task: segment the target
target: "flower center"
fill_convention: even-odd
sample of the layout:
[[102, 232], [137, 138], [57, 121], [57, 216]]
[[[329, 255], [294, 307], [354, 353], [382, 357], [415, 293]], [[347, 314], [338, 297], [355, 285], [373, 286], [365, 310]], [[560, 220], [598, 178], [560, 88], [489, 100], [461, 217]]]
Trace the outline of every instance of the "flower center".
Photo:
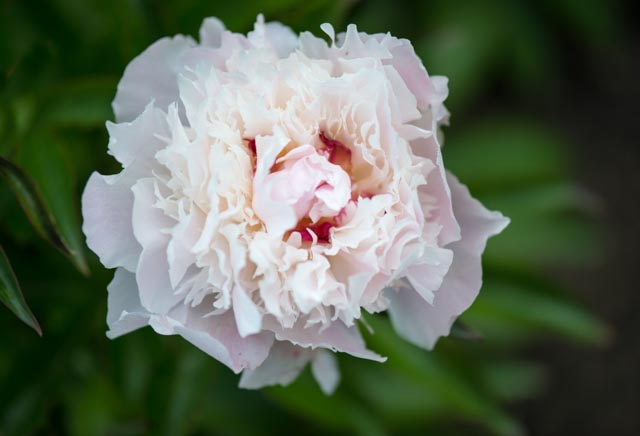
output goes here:
[[[330, 243], [330, 229], [336, 225], [335, 219], [351, 199], [351, 151], [340, 142], [327, 137], [324, 132], [320, 132], [319, 137], [323, 147], [317, 148], [309, 144], [298, 146], [275, 160], [267, 175], [258, 181], [254, 179], [254, 209], [267, 228], [268, 232], [286, 237], [294, 232], [298, 232], [303, 242]], [[256, 155], [256, 139], [250, 139], [247, 146], [254, 157], [254, 163], [262, 157]]]
[[322, 130], [318, 136], [324, 145], [324, 147], [320, 151], [325, 155], [330, 163], [341, 166], [349, 175], [351, 172], [351, 150], [340, 142], [336, 140], [328, 138]]

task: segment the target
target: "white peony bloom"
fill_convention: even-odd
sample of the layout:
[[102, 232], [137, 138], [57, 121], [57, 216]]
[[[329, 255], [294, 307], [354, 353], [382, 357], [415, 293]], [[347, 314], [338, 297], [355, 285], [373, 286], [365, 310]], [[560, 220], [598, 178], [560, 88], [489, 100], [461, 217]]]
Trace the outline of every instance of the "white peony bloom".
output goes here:
[[331, 25], [321, 26], [330, 42], [306, 32], [298, 36], [280, 23], [265, 23], [260, 15], [253, 31], [246, 36], [229, 32], [215, 17], [203, 21], [199, 43], [184, 35], [158, 40], [127, 66], [113, 104], [117, 123], [108, 123], [109, 151], [124, 167], [117, 175], [92, 174], [83, 195], [84, 232], [89, 246], [116, 275], [109, 287], [108, 335], [111, 339], [149, 324], [159, 334], [178, 334], [241, 375], [240, 386], [248, 388], [290, 383], [308, 363], [324, 392], [333, 392], [340, 376], [332, 350], [382, 362], [384, 358], [367, 349], [356, 325], [364, 310], [371, 313], [386, 311], [399, 334], [419, 346], [431, 348], [475, 298], [481, 286], [481, 257], [487, 238], [500, 232], [509, 222], [500, 213], [487, 211], [443, 166], [437, 134], [438, 126], [446, 121], [447, 79], [429, 76], [408, 41], [385, 34], [367, 35], [350, 26], [337, 38]]

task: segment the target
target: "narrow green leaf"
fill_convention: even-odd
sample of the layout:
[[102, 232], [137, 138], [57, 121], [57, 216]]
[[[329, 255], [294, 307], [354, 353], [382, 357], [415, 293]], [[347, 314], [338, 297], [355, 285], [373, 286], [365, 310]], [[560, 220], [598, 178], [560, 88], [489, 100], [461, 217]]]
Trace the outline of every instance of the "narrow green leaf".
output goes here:
[[393, 367], [373, 362], [349, 358], [341, 359], [340, 367], [343, 383], [356, 392], [363, 402], [369, 404], [378, 416], [384, 417], [384, 421], [402, 425], [412, 421], [425, 422], [436, 420], [441, 416], [455, 411], [432, 390], [426, 389], [418, 383], [408, 374]]
[[87, 276], [89, 272], [84, 253], [84, 240], [81, 230], [78, 195], [76, 189], [77, 177], [72, 155], [68, 144], [59, 140], [53, 133], [45, 131], [39, 131], [30, 136], [21, 148], [17, 161], [33, 178], [41, 188], [42, 196], [55, 220], [60, 236], [73, 254], [70, 259], [79, 271]]
[[449, 337], [460, 340], [471, 341], [481, 341], [485, 338], [479, 331], [471, 327], [465, 323], [457, 319], [452, 326], [450, 332]]
[[295, 382], [285, 388], [275, 387], [264, 389], [265, 393], [273, 400], [296, 415], [303, 416], [317, 422], [323, 426], [332, 429], [349, 429], [352, 434], [376, 436], [384, 436], [386, 432], [379, 421], [379, 418], [357, 401], [344, 390], [340, 389], [329, 397], [323, 394], [310, 376], [309, 371], [305, 371]]
[[530, 271], [545, 265], [581, 265], [596, 260], [601, 253], [598, 249], [600, 238], [598, 230], [590, 215], [598, 208], [597, 200], [587, 193], [568, 183], [559, 182], [532, 186], [489, 195], [479, 195], [478, 198], [491, 209], [499, 210], [511, 218], [511, 224], [500, 237], [491, 240], [483, 257], [485, 265], [496, 266], [509, 269]]
[[502, 401], [513, 401], [522, 400], [533, 397], [543, 392], [548, 382], [546, 373], [542, 365], [526, 361], [506, 360], [493, 360], [484, 362], [476, 362], [476, 366], [479, 373], [482, 385], [492, 395]]
[[0, 245], [0, 301], [8, 307], [16, 316], [42, 336], [42, 331], [38, 322], [28, 306], [25, 300], [15, 275], [4, 250]]
[[481, 329], [492, 341], [501, 340], [506, 342], [519, 341], [526, 337], [545, 335], [560, 336], [587, 344], [604, 344], [611, 338], [610, 328], [600, 320], [576, 303], [541, 284], [537, 284], [508, 280], [489, 280], [485, 282], [483, 290], [474, 304], [464, 316], [466, 321]]
[[371, 316], [366, 318], [373, 328], [375, 333], [367, 337], [367, 343], [379, 353], [388, 357], [386, 365], [410, 377], [416, 385], [435, 394], [446, 407], [454, 411], [459, 418], [473, 421], [483, 424], [496, 435], [519, 435], [523, 433], [522, 429], [519, 423], [501, 409], [498, 404], [479, 391], [466, 380], [436, 352], [428, 353], [398, 338], [388, 320], [378, 316]]
[[0, 175], [5, 180], [16, 196], [24, 212], [31, 223], [40, 236], [49, 242], [56, 248], [68, 256], [72, 257], [73, 253], [61, 236], [54, 219], [41, 195], [39, 188], [29, 175], [12, 162], [0, 157]]

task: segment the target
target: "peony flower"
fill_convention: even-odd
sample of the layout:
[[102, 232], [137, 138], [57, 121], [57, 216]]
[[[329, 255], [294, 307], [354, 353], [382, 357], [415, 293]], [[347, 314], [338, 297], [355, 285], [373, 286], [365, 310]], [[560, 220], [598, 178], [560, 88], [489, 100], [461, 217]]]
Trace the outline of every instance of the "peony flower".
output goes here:
[[83, 229], [89, 246], [106, 267], [117, 269], [108, 290], [108, 337], [114, 338], [149, 324], [159, 334], [179, 335], [241, 375], [240, 386], [248, 388], [291, 383], [308, 363], [324, 392], [333, 392], [340, 377], [333, 351], [382, 362], [386, 359], [367, 348], [357, 328], [363, 313], [387, 312], [399, 336], [429, 350], [476, 297], [481, 285], [481, 254], [489, 237], [500, 232], [509, 222], [500, 213], [487, 211], [443, 165], [437, 129], [447, 121], [447, 78], [429, 76], [408, 41], [385, 34], [360, 34], [353, 24], [337, 38], [330, 24], [321, 26], [329, 41], [306, 32], [298, 36], [280, 23], [265, 23], [261, 15], [247, 36], [229, 32], [217, 18], [206, 19], [200, 30], [200, 44], [185, 35], [158, 40], [128, 65], [119, 84], [113, 107], [117, 123], [106, 123], [110, 138], [108, 149], [124, 168], [116, 175], [92, 174], [83, 195]]

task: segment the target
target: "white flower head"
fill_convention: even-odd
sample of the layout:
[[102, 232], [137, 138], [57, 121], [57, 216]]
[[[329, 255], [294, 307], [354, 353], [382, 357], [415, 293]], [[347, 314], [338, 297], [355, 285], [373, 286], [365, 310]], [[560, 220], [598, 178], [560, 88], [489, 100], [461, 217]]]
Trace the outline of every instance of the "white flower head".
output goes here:
[[508, 222], [501, 214], [487, 211], [443, 166], [436, 130], [446, 120], [447, 79], [429, 76], [408, 41], [385, 34], [360, 34], [353, 25], [337, 36], [329, 24], [321, 26], [330, 42], [306, 32], [298, 36], [280, 23], [265, 23], [261, 16], [248, 36], [228, 32], [217, 18], [205, 19], [200, 32], [200, 44], [185, 36], [160, 39], [132, 61], [126, 69], [113, 104], [117, 123], [108, 123], [110, 152], [124, 167], [118, 175], [92, 174], [83, 195], [84, 230], [88, 244], [107, 268], [118, 268], [109, 289], [108, 336], [113, 338], [148, 324], [160, 334], [179, 334], [242, 376], [241, 386], [251, 388], [292, 382], [308, 362], [325, 393], [334, 390], [340, 377], [331, 350], [380, 361], [385, 359], [366, 348], [356, 325], [363, 312], [387, 312], [398, 333], [419, 346], [431, 348], [475, 298], [481, 286], [480, 257], [488, 237], [500, 232]]

